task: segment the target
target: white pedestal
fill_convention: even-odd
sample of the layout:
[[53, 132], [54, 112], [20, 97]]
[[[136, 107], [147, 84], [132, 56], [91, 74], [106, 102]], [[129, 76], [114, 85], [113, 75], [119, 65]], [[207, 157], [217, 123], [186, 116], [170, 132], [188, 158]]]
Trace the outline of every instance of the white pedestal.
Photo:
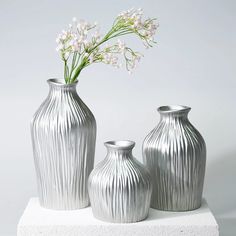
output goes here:
[[128, 224], [117, 224], [100, 221], [94, 218], [90, 207], [73, 211], [57, 211], [45, 209], [40, 206], [37, 198], [31, 198], [19, 222], [17, 232], [17, 236], [180, 236], [219, 236], [219, 231], [217, 223], [214, 217], [208, 207], [206, 202], [204, 200], [201, 208], [190, 212], [167, 212], [151, 209], [150, 210], [149, 217], [144, 221]]

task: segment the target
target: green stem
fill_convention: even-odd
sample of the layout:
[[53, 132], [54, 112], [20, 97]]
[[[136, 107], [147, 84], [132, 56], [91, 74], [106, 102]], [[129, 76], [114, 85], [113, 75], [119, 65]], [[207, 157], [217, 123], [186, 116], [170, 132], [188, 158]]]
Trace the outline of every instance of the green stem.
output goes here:
[[77, 78], [81, 72], [84, 67], [88, 64], [88, 58], [85, 57], [75, 71], [75, 72], [72, 78], [71, 79], [70, 83], [71, 83], [75, 82]]
[[73, 72], [77, 65], [76, 66], [77, 53], [76, 51], [73, 55], [72, 63], [70, 72], [69, 76], [69, 80], [71, 80], [71, 75], [72, 77]]
[[64, 60], [64, 79], [66, 83], [66, 85], [69, 81], [68, 82], [67, 71], [67, 60]]

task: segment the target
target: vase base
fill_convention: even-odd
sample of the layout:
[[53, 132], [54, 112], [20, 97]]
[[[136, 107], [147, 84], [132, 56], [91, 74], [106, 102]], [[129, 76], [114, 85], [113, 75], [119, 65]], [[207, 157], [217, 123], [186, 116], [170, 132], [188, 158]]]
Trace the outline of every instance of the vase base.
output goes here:
[[139, 222], [144, 220], [149, 216], [147, 215], [143, 217], [138, 218], [140, 219], [130, 220], [124, 220], [126, 219], [119, 220], [107, 218], [100, 217], [96, 215], [93, 214], [94, 217], [100, 221], [108, 222], [108, 223], [123, 224], [127, 224]]
[[178, 207], [172, 208], [168, 207], [164, 207], [153, 205], [151, 203], [151, 208], [162, 211], [175, 212], [183, 212], [192, 211], [196, 210], [200, 208], [202, 204], [201, 203], [195, 206], [189, 207]]
[[43, 202], [39, 201], [40, 207], [50, 210], [63, 211], [70, 211], [82, 209], [87, 207], [91, 204], [88, 202], [81, 204], [62, 204], [58, 205], [52, 204], [48, 205], [50, 204], [44, 204]]
[[93, 217], [91, 207], [89, 207], [75, 211], [61, 211], [61, 212], [45, 209], [40, 207], [39, 202], [37, 198], [32, 198], [25, 210], [19, 222], [17, 232], [17, 236], [27, 236], [31, 235], [38, 236], [95, 236], [99, 235], [108, 236], [131, 236], [162, 236], [166, 235], [177, 236], [181, 235], [186, 236], [192, 235], [199, 236], [219, 236], [219, 232], [218, 225], [213, 215], [209, 209], [206, 202], [204, 201], [199, 209], [189, 212], [166, 212], [153, 209], [150, 209], [148, 218], [146, 220], [130, 224], [115, 224], [98, 220]]

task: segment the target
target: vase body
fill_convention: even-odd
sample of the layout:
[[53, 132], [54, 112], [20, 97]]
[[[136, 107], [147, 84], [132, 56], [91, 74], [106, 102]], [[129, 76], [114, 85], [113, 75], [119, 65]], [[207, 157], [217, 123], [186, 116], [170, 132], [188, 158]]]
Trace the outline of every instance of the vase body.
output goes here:
[[63, 80], [52, 79], [48, 81], [50, 88], [49, 95], [37, 111], [34, 116], [31, 123], [31, 132], [34, 158], [39, 196], [40, 203], [42, 207], [58, 210], [70, 210], [82, 208], [89, 205], [89, 199], [87, 187], [87, 183], [88, 177], [94, 166], [94, 159], [96, 132], [96, 124], [94, 116], [88, 108], [79, 97], [76, 91], [76, 83], [70, 84], [64, 84]]
[[189, 121], [187, 116], [190, 109], [189, 107], [181, 106], [163, 106], [158, 109], [161, 116], [160, 121], [156, 128], [152, 130], [150, 134], [148, 134], [143, 143], [143, 157], [144, 163], [150, 172], [153, 184], [153, 192], [151, 202], [151, 207], [158, 209], [172, 211], [186, 211], [199, 208], [201, 204], [205, 171], [206, 155], [206, 146], [204, 140], [200, 134]]
[[105, 143], [106, 144], [108, 151], [106, 158], [96, 166], [89, 176], [89, 194], [93, 213], [96, 218], [105, 221], [117, 223], [128, 223], [140, 221], [146, 218], [148, 215], [150, 205], [152, 186], [150, 176], [146, 168], [132, 156], [132, 149], [135, 144], [131, 141], [113, 141]]

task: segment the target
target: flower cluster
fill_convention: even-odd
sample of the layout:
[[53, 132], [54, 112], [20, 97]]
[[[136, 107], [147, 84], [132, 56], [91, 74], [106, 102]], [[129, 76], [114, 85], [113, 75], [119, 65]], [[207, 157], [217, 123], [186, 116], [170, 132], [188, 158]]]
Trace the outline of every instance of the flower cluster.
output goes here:
[[147, 48], [152, 46], [152, 43], [155, 43], [153, 36], [157, 33], [156, 32], [158, 26], [155, 22], [156, 18], [152, 19], [151, 18], [145, 19], [143, 19], [143, 11], [140, 7], [139, 9], [131, 9], [123, 12], [118, 15], [117, 19], [117, 23], [120, 24], [124, 25], [131, 31], [136, 34], [143, 40], [144, 44]]
[[[57, 46], [56, 50], [61, 52], [62, 58], [68, 59], [67, 58], [73, 53], [77, 53], [81, 54], [88, 49], [91, 43], [88, 40], [88, 32], [92, 29], [96, 27], [96, 23], [92, 24], [90, 24], [87, 22], [83, 21], [77, 22], [77, 18], [73, 18], [73, 24], [69, 24], [69, 29], [67, 30], [62, 30], [62, 33], [58, 35], [57, 39], [56, 40]], [[99, 39], [100, 35], [96, 35], [98, 34], [96, 32], [93, 38], [93, 43], [95, 44]]]
[[144, 44], [148, 49], [155, 42], [153, 38], [156, 32], [158, 26], [155, 23], [155, 19], [144, 19], [142, 9], [131, 9], [118, 15], [114, 22], [111, 29], [106, 34], [102, 36], [97, 28], [97, 23], [91, 24], [85, 21], [80, 21], [78, 22], [76, 18], [73, 18], [73, 23], [69, 25], [68, 30], [63, 30], [61, 34], [59, 34], [56, 40], [57, 46], [56, 50], [60, 53], [61, 57], [64, 62], [64, 76], [66, 83], [71, 83], [76, 80], [82, 69], [93, 63], [102, 62], [106, 64], [110, 64], [118, 68], [122, 67], [121, 58], [124, 58], [126, 67], [129, 72], [133, 70], [141, 57], [140, 53], [134, 51], [119, 39], [114, 44], [109, 44], [106, 42], [124, 35], [133, 34], [142, 40]]

